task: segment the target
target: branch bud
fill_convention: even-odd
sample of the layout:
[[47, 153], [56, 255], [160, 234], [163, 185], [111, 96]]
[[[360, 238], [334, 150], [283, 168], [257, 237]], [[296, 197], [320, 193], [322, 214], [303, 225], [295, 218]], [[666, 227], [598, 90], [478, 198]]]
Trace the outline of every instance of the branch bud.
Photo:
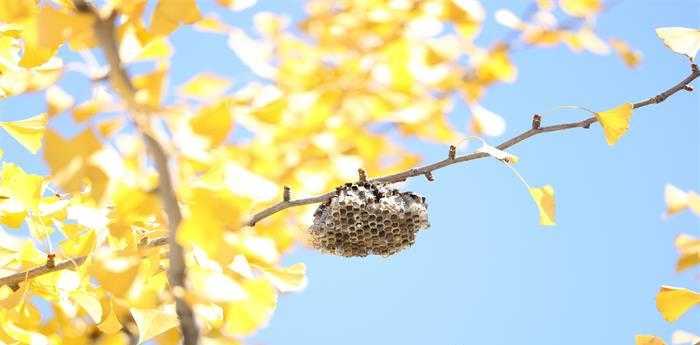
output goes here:
[[285, 202], [289, 202], [290, 200], [290, 187], [286, 186], [284, 186], [283, 195], [283, 201]]
[[367, 182], [367, 178], [366, 173], [363, 169], [358, 169], [359, 181], [362, 182]]
[[542, 119], [541, 115], [537, 114], [534, 114], [532, 120], [532, 129], [539, 129], [541, 126], [541, 119]]
[[46, 266], [49, 268], [54, 268], [55, 266], [55, 254], [52, 253], [47, 255], [47, 259]]
[[456, 156], [456, 147], [454, 145], [450, 145], [448, 155], [448, 159], [450, 160], [454, 160]]

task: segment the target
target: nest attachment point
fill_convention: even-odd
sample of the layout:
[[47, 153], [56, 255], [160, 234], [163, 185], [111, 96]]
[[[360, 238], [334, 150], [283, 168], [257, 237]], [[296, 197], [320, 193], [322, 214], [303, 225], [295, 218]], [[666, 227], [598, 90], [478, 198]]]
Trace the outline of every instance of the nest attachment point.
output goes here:
[[413, 245], [417, 232], [429, 226], [425, 198], [411, 192], [402, 192], [387, 185], [369, 182], [348, 183], [337, 188], [334, 196], [319, 206], [314, 215], [314, 221], [308, 232], [308, 242], [315, 248], [323, 252], [348, 257], [374, 255], [389, 256]]

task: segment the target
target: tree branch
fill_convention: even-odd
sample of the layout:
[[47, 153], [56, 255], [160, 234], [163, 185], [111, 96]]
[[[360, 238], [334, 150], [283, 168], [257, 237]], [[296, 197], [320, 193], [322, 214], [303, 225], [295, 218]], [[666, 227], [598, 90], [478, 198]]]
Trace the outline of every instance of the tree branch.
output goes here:
[[[429, 174], [436, 170], [455, 164], [487, 157], [489, 155], [485, 153], [478, 152], [452, 158], [450, 154], [446, 159], [427, 165], [387, 176], [371, 179], [370, 182], [392, 183], [404, 181], [408, 178]], [[550, 126], [540, 127], [540, 120], [539, 115], [535, 115], [532, 128], [498, 145], [497, 148], [503, 150], [513, 146], [529, 138], [542, 133], [561, 131], [574, 128], [588, 128], [599, 119], [595, 116], [576, 122], [564, 123]], [[327, 200], [335, 194], [334, 191], [318, 196], [301, 199], [285, 201], [284, 200], [252, 216], [244, 225], [253, 226], [261, 220], [285, 209], [296, 206], [319, 203]], [[691, 74], [681, 81], [665, 91], [651, 98], [633, 104], [634, 109], [662, 102], [669, 97], [679, 91], [686, 89], [686, 86], [700, 76], [700, 71], [697, 65], [691, 64]]]
[[182, 217], [168, 165], [168, 158], [162, 146], [151, 133], [147, 122], [141, 115], [146, 109], [135, 98], [136, 91], [126, 70], [123, 66], [119, 53], [115, 24], [117, 13], [113, 12], [106, 18], [102, 17], [94, 6], [84, 0], [74, 0], [74, 5], [79, 12], [93, 16], [94, 21], [93, 28], [99, 44], [110, 67], [109, 77], [113, 88], [127, 104], [133, 119], [144, 140], [146, 146], [152, 158], [159, 177], [159, 185], [158, 190], [168, 221], [168, 234], [167, 241], [169, 248], [169, 257], [168, 278], [176, 303], [176, 310], [180, 323], [180, 327], [185, 345], [194, 345], [198, 344], [199, 332], [192, 309], [184, 299], [184, 290], [186, 282], [186, 267], [184, 249], [177, 242], [176, 236]]
[[[52, 266], [47, 264], [47, 265], [34, 268], [27, 271], [17, 273], [0, 278], [0, 286], [4, 286], [6, 285], [11, 287], [16, 286], [25, 281], [45, 274], [65, 269], [76, 268], [84, 263], [88, 256], [82, 256], [69, 259], [56, 264]], [[140, 249], [159, 247], [167, 244], [167, 238], [163, 237], [164, 238], [157, 238], [140, 245], [139, 246]]]

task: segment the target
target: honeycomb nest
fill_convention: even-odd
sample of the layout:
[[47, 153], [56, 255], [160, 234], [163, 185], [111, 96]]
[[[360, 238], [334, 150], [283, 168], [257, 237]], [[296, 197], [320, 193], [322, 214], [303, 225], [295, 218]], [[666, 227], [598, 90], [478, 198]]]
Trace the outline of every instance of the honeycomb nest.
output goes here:
[[363, 257], [369, 255], [389, 256], [414, 244], [417, 231], [428, 228], [427, 205], [424, 197], [410, 192], [402, 192], [386, 185], [368, 182], [357, 183], [349, 183], [337, 188], [334, 196], [319, 206], [314, 215], [314, 221], [308, 232], [308, 242], [315, 248], [323, 252], [346, 257]]

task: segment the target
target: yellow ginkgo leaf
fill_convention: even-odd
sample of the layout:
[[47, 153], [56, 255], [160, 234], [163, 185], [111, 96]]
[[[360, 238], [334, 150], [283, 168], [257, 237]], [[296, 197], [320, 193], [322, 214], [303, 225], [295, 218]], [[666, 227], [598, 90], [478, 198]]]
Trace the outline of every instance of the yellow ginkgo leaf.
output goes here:
[[599, 12], [603, 8], [602, 0], [560, 0], [560, 5], [563, 11], [572, 16], [582, 17], [586, 17], [594, 15]]
[[610, 39], [610, 44], [612, 47], [628, 67], [633, 68], [637, 67], [641, 60], [642, 56], [641, 52], [634, 50], [625, 42], [621, 40], [617, 39]]
[[665, 345], [665, 342], [660, 338], [656, 336], [652, 335], [639, 335], [635, 336], [635, 345]]
[[506, 123], [503, 117], [477, 104], [469, 105], [472, 113], [471, 126], [471, 130], [477, 135], [483, 135], [496, 137], [502, 135], [505, 131], [506, 127]]
[[225, 140], [231, 131], [233, 124], [230, 102], [225, 100], [213, 105], [204, 107], [190, 120], [190, 124], [194, 132], [204, 137], [209, 139], [210, 144], [213, 146], [220, 144]]
[[79, 236], [72, 238], [68, 238], [60, 243], [61, 252], [65, 255], [73, 257], [83, 256], [87, 255], [92, 252], [95, 247], [96, 243], [96, 234], [94, 230], [87, 230]]
[[666, 321], [673, 322], [677, 320], [692, 307], [699, 303], [700, 303], [700, 293], [684, 288], [668, 286], [662, 286], [656, 297], [656, 304], [657, 308]]
[[254, 265], [263, 272], [265, 277], [281, 292], [290, 292], [303, 290], [306, 286], [307, 282], [306, 273], [306, 266], [302, 263], [297, 263], [286, 268], [279, 268], [272, 266], [260, 266]]
[[597, 118], [603, 128], [605, 137], [608, 145], [612, 146], [627, 132], [632, 115], [633, 109], [633, 105], [630, 103], [625, 103], [621, 105], [606, 111], [596, 113]]
[[99, 300], [93, 293], [89, 293], [84, 291], [77, 290], [77, 291], [72, 292], [70, 296], [72, 300], [84, 310], [85, 310], [95, 323], [100, 322], [103, 312], [102, 307]]
[[491, 156], [508, 164], [514, 164], [519, 161], [519, 157], [507, 152], [486, 144], [483, 144], [480, 148], [475, 151], [485, 153]]
[[26, 329], [20, 327], [10, 320], [5, 320], [1, 325], [3, 331], [11, 338], [23, 344], [27, 344], [48, 345], [49, 341], [46, 336], [38, 332], [32, 330]]
[[1, 127], [24, 147], [34, 154], [41, 148], [42, 140], [47, 124], [47, 115], [43, 113], [23, 120], [4, 122], [0, 122], [0, 127]]
[[668, 48], [677, 53], [686, 56], [692, 60], [694, 60], [700, 47], [700, 29], [680, 27], [664, 27], [655, 29], [658, 36]]
[[693, 236], [685, 234], [681, 234], [677, 236], [674, 244], [680, 256], [676, 265], [676, 271], [680, 272], [697, 265], [700, 264], [700, 239], [698, 239]]
[[71, 107], [74, 103], [73, 97], [58, 86], [57, 85], [53, 85], [46, 90], [47, 112], [49, 116], [55, 115], [60, 113]]
[[168, 70], [167, 65], [163, 64], [156, 67], [156, 69], [146, 74], [135, 76], [133, 79], [133, 83], [137, 90], [135, 97], [138, 102], [153, 107], [158, 107], [161, 102], [166, 85], [165, 79], [166, 79]]
[[223, 94], [231, 85], [231, 81], [210, 73], [202, 73], [193, 77], [181, 86], [180, 93], [189, 97], [206, 99], [209, 98], [214, 98]]
[[23, 209], [33, 208], [36, 207], [41, 199], [42, 188], [44, 180], [44, 177], [37, 175], [27, 173], [20, 167], [12, 163], [3, 162], [0, 172], [0, 194], [9, 197], [10, 201], [15, 201], [20, 204]]
[[672, 335], [672, 344], [680, 345], [683, 344], [692, 345], [696, 344], [700, 342], [700, 336], [686, 331], [680, 330], [676, 330]]
[[0, 0], [0, 22], [4, 22], [8, 23], [21, 21], [33, 15], [33, 13], [37, 5], [35, 1], [31, 0]]
[[130, 308], [131, 314], [139, 330], [139, 338], [138, 345], [173, 328], [178, 326], [178, 319], [175, 310], [174, 304], [164, 305], [156, 309], [148, 309]]
[[217, 0], [217, 2], [221, 5], [226, 6], [232, 10], [236, 11], [240, 11], [250, 7], [254, 5], [258, 1], [256, 0]]
[[94, 43], [92, 27], [95, 18], [87, 14], [75, 13], [57, 9], [51, 6], [41, 6], [38, 15], [37, 26], [38, 24], [38, 43], [41, 48], [49, 49], [54, 49], [64, 42], [69, 40], [77, 46], [81, 48], [88, 47]]
[[247, 297], [246, 293], [237, 281], [231, 277], [221, 272], [212, 271], [203, 269], [192, 269], [187, 273], [192, 283], [192, 289], [195, 294], [206, 300], [214, 302], [231, 302], [241, 300]]
[[103, 308], [108, 307], [107, 311], [102, 315], [104, 315], [103, 319], [97, 326], [101, 332], [108, 334], [114, 334], [118, 332], [122, 329], [122, 325], [117, 316], [115, 312], [112, 300], [107, 303], [103, 304]]
[[686, 209], [690, 209], [694, 214], [700, 215], [700, 195], [692, 191], [686, 192], [668, 183], [665, 187], [664, 196], [667, 207], [666, 211], [666, 215], [672, 215], [680, 212]]
[[270, 283], [262, 279], [244, 280], [243, 286], [248, 295], [247, 299], [237, 302], [227, 303], [225, 310], [225, 319], [223, 329], [228, 334], [240, 336], [248, 335], [265, 324], [268, 320], [276, 306], [277, 300], [277, 293]]
[[151, 22], [151, 33], [156, 36], [165, 36], [176, 30], [181, 24], [191, 24], [197, 21], [201, 18], [201, 14], [197, 5], [196, 0], [159, 0], [154, 10]]
[[555, 218], [555, 210], [556, 206], [555, 201], [554, 190], [551, 185], [546, 185], [542, 187], [529, 188], [530, 194], [538, 207], [540, 215], [540, 224], [542, 225], [551, 226], [556, 225]]

